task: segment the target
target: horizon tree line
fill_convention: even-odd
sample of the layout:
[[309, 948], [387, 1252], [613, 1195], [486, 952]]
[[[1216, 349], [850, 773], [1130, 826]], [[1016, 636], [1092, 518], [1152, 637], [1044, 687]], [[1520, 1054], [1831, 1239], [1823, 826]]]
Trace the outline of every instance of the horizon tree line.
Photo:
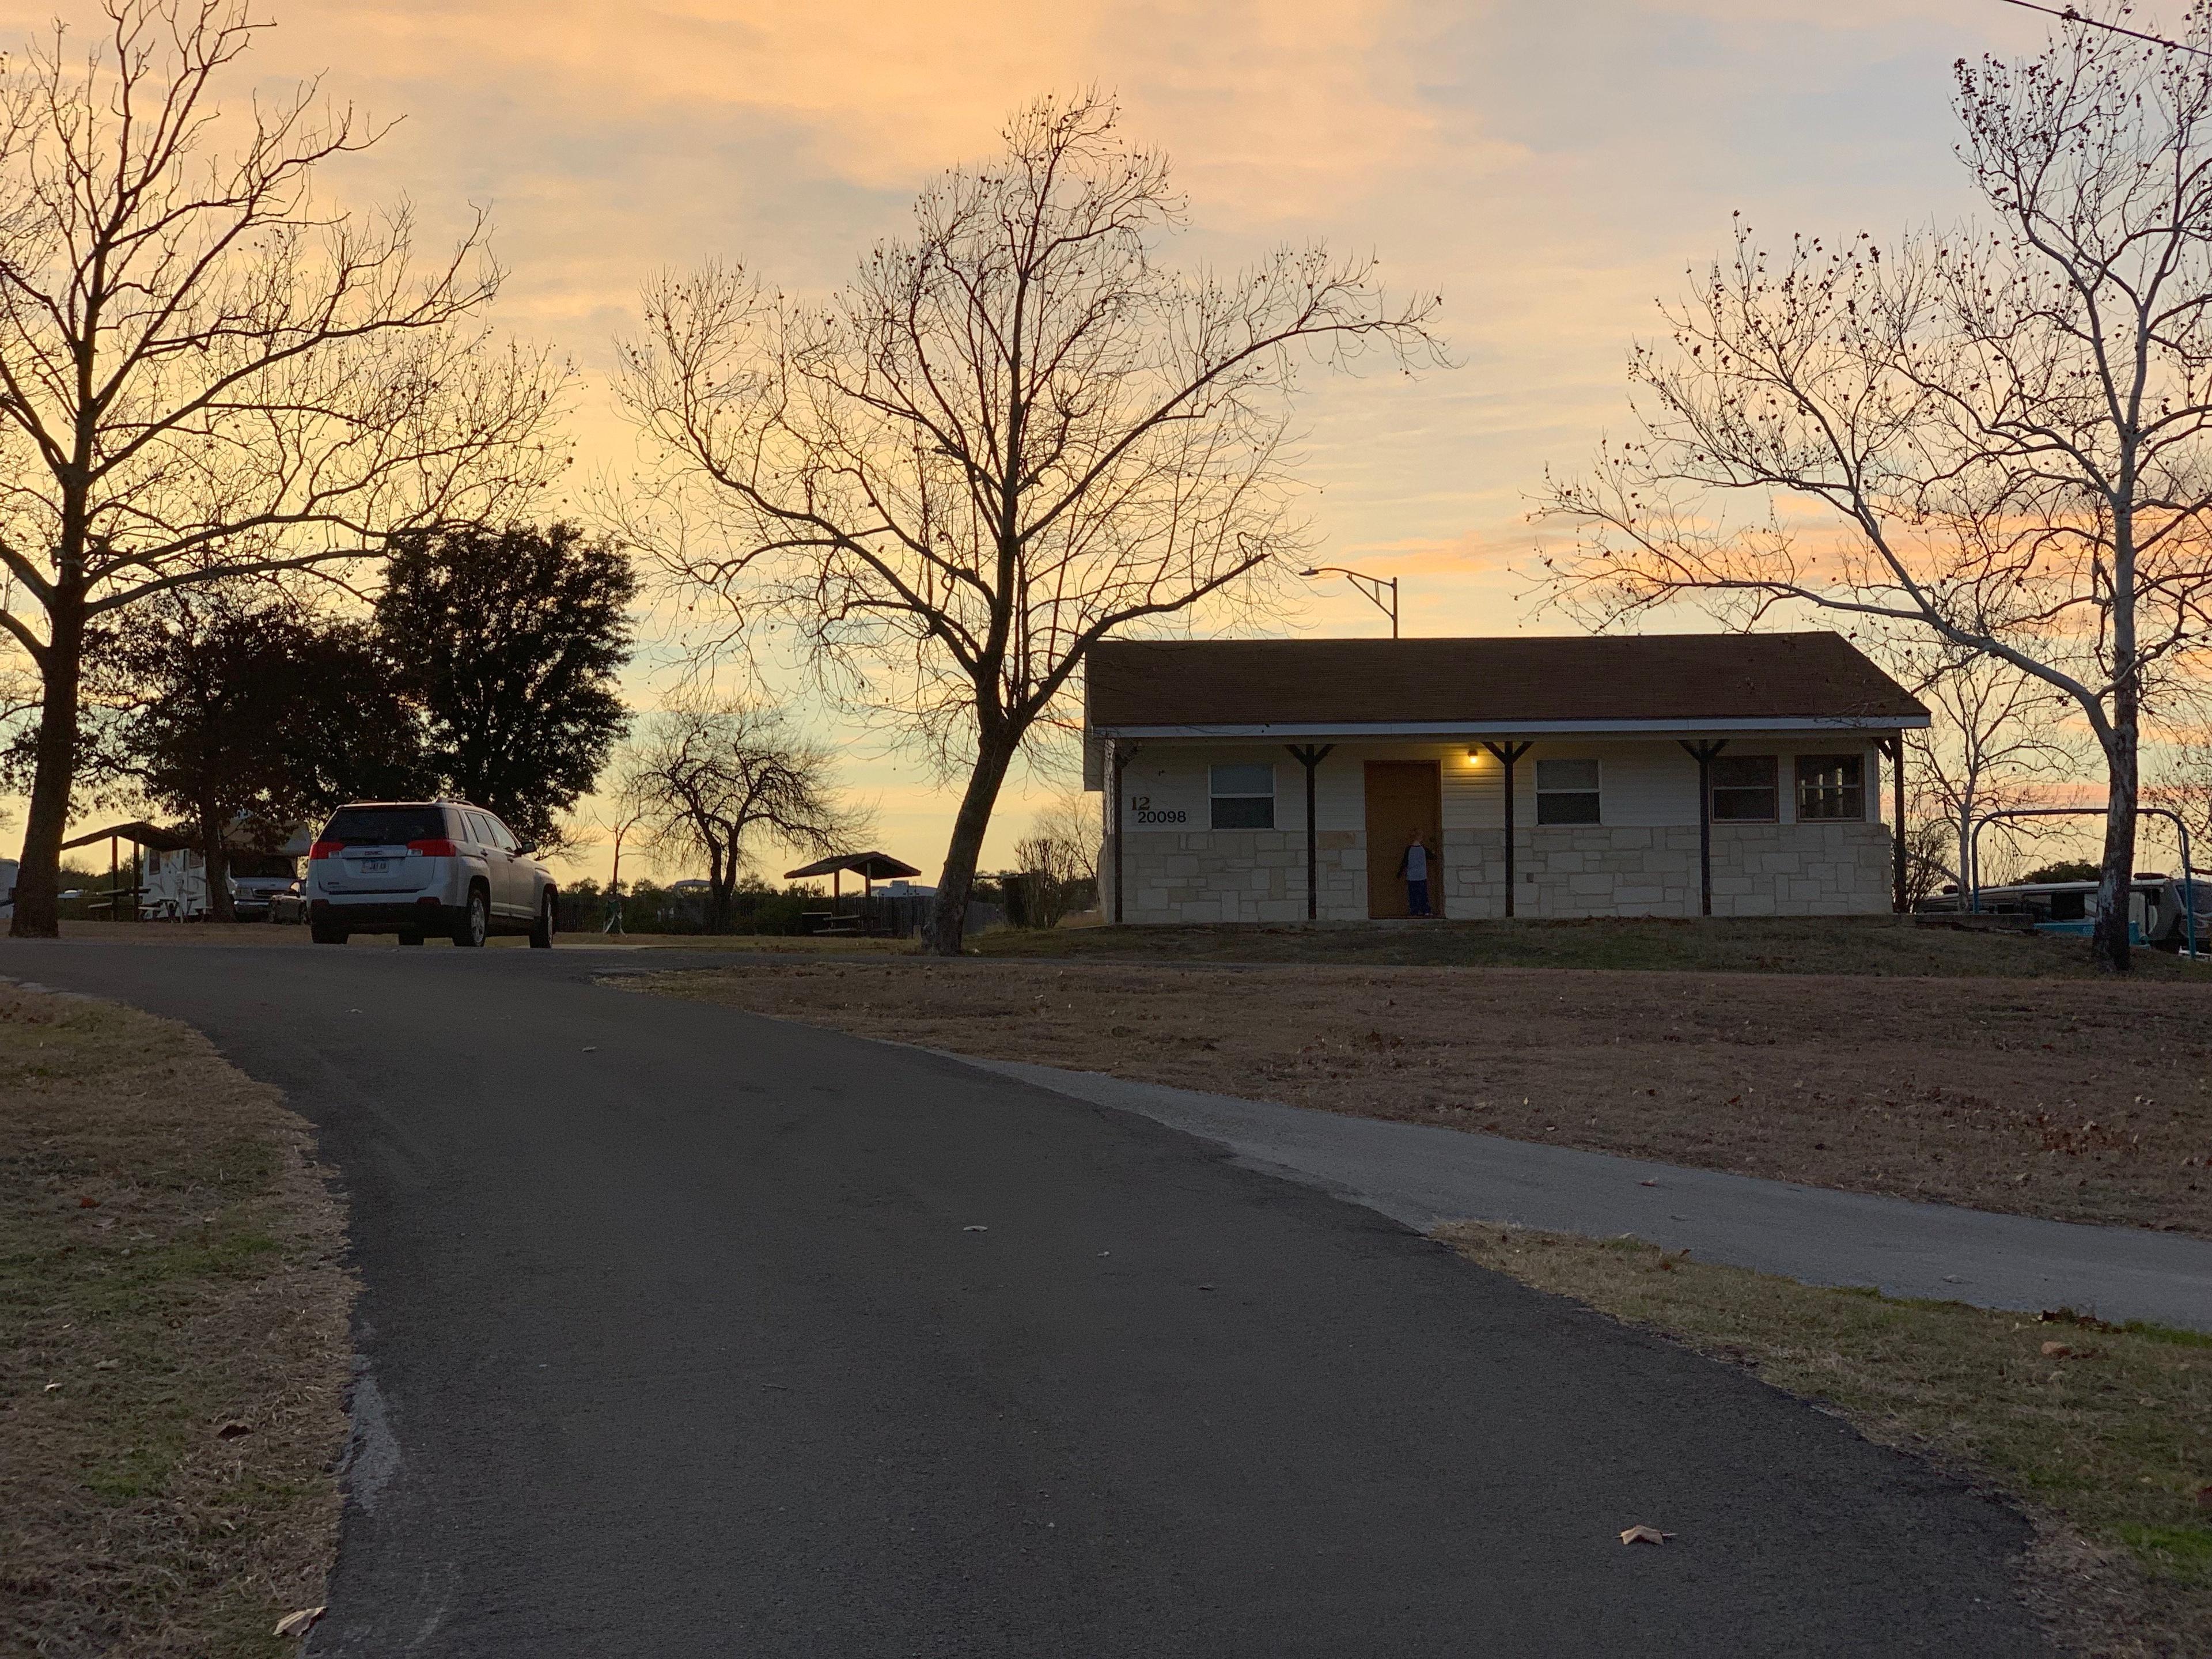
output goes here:
[[[435, 684], [424, 652], [402, 689], [446, 778], [547, 842], [611, 752], [638, 561], [657, 594], [681, 601], [694, 672], [750, 651], [764, 629], [798, 646], [823, 708], [887, 731], [961, 786], [930, 945], [954, 952], [998, 798], [1018, 762], [1047, 763], [1091, 647], [1109, 634], [1266, 621], [1285, 561], [1311, 548], [1286, 438], [1310, 374], [1448, 364], [1433, 293], [1393, 298], [1374, 259], [1286, 247], [1237, 272], [1170, 269], [1162, 254], [1188, 216], [1164, 158], [1127, 138], [1110, 97], [1040, 98], [1008, 121], [1001, 155], [924, 185], [906, 234], [882, 239], [824, 299], [795, 301], [748, 266], [715, 262], [650, 282], [614, 388], [647, 457], [630, 487], [598, 498], [602, 534], [526, 523], [565, 463], [563, 363], [495, 337], [483, 319], [503, 280], [481, 216], [445, 252], [421, 252], [409, 209], [360, 216], [321, 203], [315, 172], [384, 136], [314, 88], [227, 111], [216, 96], [260, 24], [246, 1], [102, 0], [103, 35], [79, 56], [56, 33], [0, 72], [0, 460], [15, 486], [0, 503], [0, 620], [38, 684], [15, 754], [29, 793], [15, 931], [52, 932], [58, 847], [82, 766], [133, 750], [138, 787], [205, 823], [216, 797], [178, 769], [267, 774], [268, 756], [208, 750], [204, 737], [252, 701], [216, 684], [236, 652], [275, 653], [289, 675], [339, 672], [372, 647], [325, 592], [369, 594], [387, 664], [398, 629], [439, 629], [486, 672]], [[1553, 601], [1603, 627], [1686, 603], [1739, 627], [1809, 606], [1862, 623], [1947, 711], [1948, 738], [1920, 750], [1921, 794], [1949, 819], [2069, 759], [2050, 737], [2053, 699], [2093, 741], [2107, 780], [2102, 913], [2124, 918], [2146, 741], [2187, 758], [2204, 681], [2212, 403], [2212, 76], [2205, 59], [2069, 21], [2026, 64], [1960, 64], [1955, 103], [1984, 224], [1770, 251], [1746, 227], [1632, 368], [1640, 431], [1549, 489], [1543, 509], [1578, 538], [1550, 568]], [[750, 694], [659, 714], [623, 775], [633, 784], [662, 759], [659, 842], [691, 847], [726, 905], [750, 833], [822, 848], [860, 822], [789, 714]], [[299, 702], [286, 775], [406, 774], [313, 711]], [[199, 738], [179, 698], [125, 718], [100, 705], [116, 684], [199, 675]], [[573, 754], [514, 672], [524, 663], [582, 685]], [[598, 589], [544, 590], [542, 615], [506, 610], [541, 560], [599, 562]], [[726, 807], [765, 750], [783, 764], [779, 808]], [[2032, 716], [2036, 737], [1989, 748], [1976, 722]], [[563, 627], [601, 653], [542, 662], [529, 654]], [[2124, 921], [2099, 932], [2102, 958], [2125, 965]], [[708, 807], [693, 751], [734, 795]], [[2212, 45], [2202, 8], [2181, 45]]]

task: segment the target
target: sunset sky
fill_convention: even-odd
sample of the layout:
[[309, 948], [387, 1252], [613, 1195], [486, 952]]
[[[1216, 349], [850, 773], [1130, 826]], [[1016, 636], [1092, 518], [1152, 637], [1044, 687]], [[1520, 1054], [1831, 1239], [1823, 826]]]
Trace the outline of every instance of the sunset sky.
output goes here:
[[[331, 94], [401, 124], [380, 148], [330, 179], [348, 203], [410, 196], [432, 227], [487, 204], [510, 278], [497, 321], [574, 359], [580, 477], [620, 475], [629, 447], [605, 398], [611, 340], [633, 325], [641, 278], [711, 256], [744, 263], [786, 289], [817, 292], [841, 279], [871, 240], [901, 230], [915, 188], [947, 164], [989, 156], [1008, 111], [1036, 94], [1093, 84], [1119, 94], [1131, 135], [1170, 153], [1191, 211], [1173, 259], [1234, 265], [1275, 243], [1316, 238], [1381, 255], [1394, 286], [1441, 289], [1454, 370], [1311, 384], [1304, 465], [1327, 560], [1402, 578], [1407, 633], [1475, 635], [1565, 625], [1528, 619], [1527, 498], [1548, 464], [1573, 467], [1624, 414], [1622, 356], [1686, 270], [1724, 243], [1735, 210], [1768, 234], [1891, 232], [1969, 210], [1947, 106], [1951, 62], [1963, 54], [2030, 50], [2045, 21], [1996, 0], [1507, 0], [1490, 4], [1276, 0], [1268, 4], [926, 3], [592, 5], [550, 0], [273, 0], [273, 29], [247, 62], [262, 78], [324, 74]], [[909, 760], [854, 748], [848, 778], [881, 804], [882, 845], [934, 873], [954, 800]], [[1285, 629], [1373, 634], [1383, 618], [1340, 585], [1320, 588]], [[999, 861], [1027, 825], [1030, 801], [1006, 801], [985, 863]], [[11, 39], [42, 26], [52, 7], [4, 5]], [[634, 693], [650, 707], [657, 685], [641, 671]]]

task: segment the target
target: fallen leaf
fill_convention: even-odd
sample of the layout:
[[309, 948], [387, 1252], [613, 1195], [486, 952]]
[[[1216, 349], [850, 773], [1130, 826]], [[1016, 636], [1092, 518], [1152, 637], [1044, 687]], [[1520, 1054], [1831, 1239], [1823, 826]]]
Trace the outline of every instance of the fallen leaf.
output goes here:
[[1624, 1545], [1640, 1543], [1660, 1545], [1674, 1535], [1647, 1525], [1639, 1524], [1623, 1530], [1620, 1535]]
[[93, 1369], [96, 1370], [111, 1370], [119, 1368], [120, 1362], [112, 1358], [94, 1362]]
[[98, 1198], [88, 1195], [81, 1195], [77, 1200], [78, 1207], [87, 1209], [98, 1207], [100, 1202]]
[[988, 1231], [988, 1226], [983, 1224], [969, 1224], [963, 1227], [963, 1231], [978, 1233]]
[[234, 1420], [225, 1423], [217, 1431], [217, 1437], [225, 1441], [232, 1441], [252, 1434], [255, 1431], [251, 1425], [242, 1422]]
[[1639, 1186], [1649, 1188], [1656, 1188], [1659, 1183], [1655, 1180], [1643, 1180], [1638, 1182]]
[[52, 1392], [60, 1389], [64, 1385], [59, 1382], [51, 1382], [44, 1386], [43, 1392]]
[[319, 1606], [292, 1612], [278, 1621], [273, 1633], [279, 1637], [296, 1637], [305, 1635], [327, 1610], [325, 1607]]

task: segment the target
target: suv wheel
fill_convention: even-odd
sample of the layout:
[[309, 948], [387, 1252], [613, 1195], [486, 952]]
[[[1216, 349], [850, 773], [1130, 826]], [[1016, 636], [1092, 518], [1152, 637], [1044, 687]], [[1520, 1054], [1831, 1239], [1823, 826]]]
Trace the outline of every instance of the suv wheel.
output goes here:
[[489, 915], [488, 896], [481, 887], [471, 890], [465, 917], [456, 924], [453, 937], [455, 945], [464, 947], [480, 947], [484, 945], [489, 933]]
[[529, 938], [530, 947], [537, 949], [552, 948], [556, 923], [556, 894], [550, 888], [544, 893], [538, 918], [532, 929]]

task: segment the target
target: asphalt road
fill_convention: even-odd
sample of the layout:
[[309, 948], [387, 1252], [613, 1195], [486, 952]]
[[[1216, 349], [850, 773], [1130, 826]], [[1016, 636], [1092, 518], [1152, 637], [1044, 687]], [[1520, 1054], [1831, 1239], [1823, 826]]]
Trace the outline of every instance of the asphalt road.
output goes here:
[[[0, 974], [117, 997], [191, 1022], [313, 1121], [351, 1203], [362, 1366], [339, 1567], [311, 1656], [1982, 1656], [2020, 1659], [2041, 1645], [2011, 1586], [2022, 1520], [1753, 1380], [1473, 1267], [1375, 1213], [1234, 1165], [1221, 1151], [1152, 1122], [930, 1055], [590, 983], [635, 956], [2, 943]], [[1657, 1549], [1618, 1541], [1637, 1522], [1677, 1534]]]

